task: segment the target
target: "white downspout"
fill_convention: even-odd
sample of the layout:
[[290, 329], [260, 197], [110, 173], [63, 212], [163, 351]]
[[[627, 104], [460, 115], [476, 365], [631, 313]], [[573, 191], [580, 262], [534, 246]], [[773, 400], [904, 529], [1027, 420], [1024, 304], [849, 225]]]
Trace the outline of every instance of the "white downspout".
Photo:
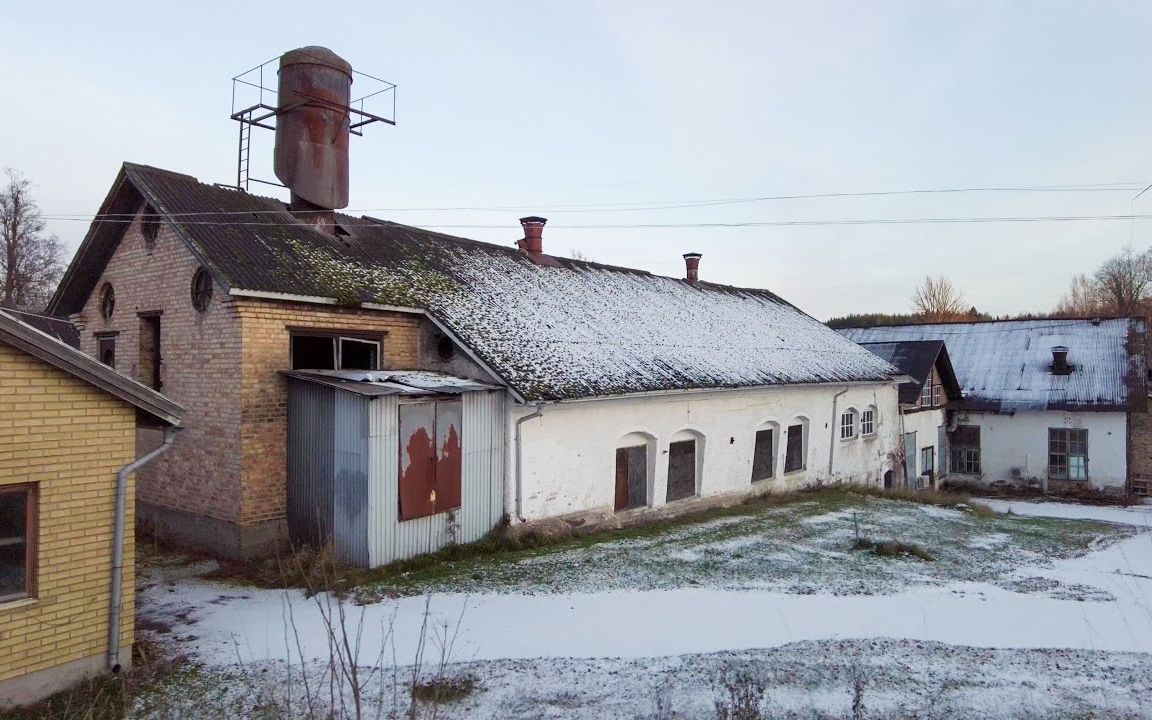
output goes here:
[[542, 416], [542, 406], [536, 404], [535, 411], [516, 420], [515, 425], [515, 511], [517, 519], [522, 523], [526, 521], [523, 515], [522, 454], [522, 433], [521, 426], [525, 421]]
[[128, 477], [166, 451], [172, 444], [178, 428], [168, 427], [162, 444], [142, 457], [123, 467], [117, 474], [117, 483], [115, 505], [115, 521], [113, 543], [113, 560], [111, 578], [111, 598], [109, 616], [107, 665], [113, 673], [118, 673], [122, 667], [119, 662], [122, 601], [123, 564], [126, 517], [126, 502]]
[[834, 453], [839, 432], [839, 427], [837, 413], [837, 406], [838, 398], [849, 391], [849, 387], [846, 387], [834, 395], [832, 407], [832, 417], [830, 439], [830, 449], [828, 470], [829, 474], [830, 483], [834, 477], [833, 473]]

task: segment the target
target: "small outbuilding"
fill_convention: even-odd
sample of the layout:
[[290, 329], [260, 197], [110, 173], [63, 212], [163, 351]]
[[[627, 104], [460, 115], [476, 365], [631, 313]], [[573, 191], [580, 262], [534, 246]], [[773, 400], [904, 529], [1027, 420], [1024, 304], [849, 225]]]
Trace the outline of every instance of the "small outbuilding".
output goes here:
[[452, 545], [479, 540], [502, 520], [503, 504], [505, 390], [497, 386], [427, 371], [328, 371], [288, 371], [288, 524], [293, 544], [318, 546], [330, 543], [339, 560], [362, 567], [375, 567]]

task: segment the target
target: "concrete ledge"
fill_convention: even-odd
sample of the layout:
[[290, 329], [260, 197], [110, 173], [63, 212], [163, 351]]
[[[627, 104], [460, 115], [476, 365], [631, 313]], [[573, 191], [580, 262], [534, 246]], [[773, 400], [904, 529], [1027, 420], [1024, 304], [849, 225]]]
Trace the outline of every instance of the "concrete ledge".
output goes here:
[[[102, 653], [98, 655], [76, 660], [53, 667], [14, 677], [0, 680], [0, 709], [7, 707], [31, 704], [58, 692], [65, 690], [89, 678], [108, 672], [106, 665], [106, 655]], [[132, 647], [121, 648], [119, 660], [124, 672], [131, 667]]]
[[287, 546], [287, 527], [284, 518], [248, 526], [141, 501], [137, 505], [138, 528], [166, 543], [226, 559], [245, 560], [270, 556]]

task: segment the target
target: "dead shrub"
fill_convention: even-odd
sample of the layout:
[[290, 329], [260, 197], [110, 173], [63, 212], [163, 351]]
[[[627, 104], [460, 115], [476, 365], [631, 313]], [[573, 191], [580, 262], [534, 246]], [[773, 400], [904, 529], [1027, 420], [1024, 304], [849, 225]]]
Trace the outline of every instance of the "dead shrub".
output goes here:
[[720, 683], [724, 693], [714, 703], [717, 720], [763, 720], [768, 717], [766, 713], [767, 697], [767, 683], [764, 678], [746, 671], [741, 671], [724, 675]]
[[932, 562], [936, 559], [925, 548], [913, 543], [906, 543], [898, 540], [876, 541], [865, 538], [858, 538], [853, 545], [853, 549], [870, 551], [880, 557], [914, 557], [926, 561]]
[[469, 674], [456, 677], [438, 677], [414, 684], [411, 690], [412, 697], [416, 700], [435, 705], [457, 702], [471, 695], [478, 687], [478, 683], [474, 675]]

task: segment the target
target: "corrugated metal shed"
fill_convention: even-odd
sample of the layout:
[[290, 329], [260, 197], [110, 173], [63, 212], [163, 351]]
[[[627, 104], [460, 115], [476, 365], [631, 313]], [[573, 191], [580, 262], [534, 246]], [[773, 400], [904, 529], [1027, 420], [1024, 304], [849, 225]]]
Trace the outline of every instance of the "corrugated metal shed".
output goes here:
[[[1140, 408], [1146, 400], [1145, 322], [1139, 318], [1096, 320], [1030, 320], [870, 327], [839, 330], [843, 335], [859, 343], [880, 343], [933, 340], [944, 341], [964, 396], [961, 406], [974, 410], [1010, 412], [1020, 410], [1088, 410], [1110, 411]], [[1052, 347], [1066, 345], [1073, 371], [1066, 375], [1052, 374]]]
[[[502, 520], [503, 505], [505, 390], [465, 379], [416, 371], [285, 372], [289, 379], [289, 457], [288, 480], [289, 531], [294, 542], [316, 545], [330, 540], [339, 559], [365, 568], [435, 551], [450, 544], [480, 540]], [[403, 405], [447, 405], [458, 409], [460, 453], [460, 507], [408, 520], [400, 520], [400, 468], [404, 450], [398, 420]], [[397, 378], [427, 387], [448, 388], [445, 392], [399, 384]]]

